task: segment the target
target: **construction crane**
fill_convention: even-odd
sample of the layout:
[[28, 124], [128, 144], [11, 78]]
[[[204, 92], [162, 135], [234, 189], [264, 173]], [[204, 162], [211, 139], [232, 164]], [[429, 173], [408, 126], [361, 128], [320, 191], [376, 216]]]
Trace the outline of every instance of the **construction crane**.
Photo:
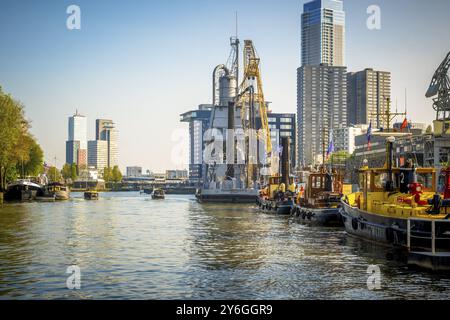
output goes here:
[[[259, 106], [259, 114], [261, 121], [261, 128], [264, 132], [264, 138], [266, 145], [266, 152], [270, 155], [272, 151], [271, 139], [268, 121], [268, 114], [266, 102], [264, 96], [261, 73], [260, 66], [260, 59], [257, 54], [256, 50], [251, 40], [245, 40], [243, 54], [244, 78], [239, 88], [240, 95], [238, 97], [236, 105], [248, 105], [250, 108], [242, 108], [242, 117], [244, 128], [258, 129], [253, 124], [254, 122], [255, 110], [251, 110], [253, 106], [250, 103], [251, 101]], [[253, 88], [250, 91], [249, 88]]]
[[[268, 120], [268, 112], [263, 90], [262, 80], [260, 66], [260, 61], [261, 61], [251, 40], [244, 40], [243, 59], [243, 65], [244, 69], [243, 80], [239, 87], [239, 93], [236, 99], [236, 106], [241, 106], [241, 118], [244, 131], [253, 130], [257, 130], [257, 139], [265, 141], [265, 148], [267, 159], [271, 159], [272, 149], [271, 137]], [[248, 161], [248, 180], [251, 176], [255, 177], [255, 171], [253, 165]], [[259, 108], [259, 115], [261, 123], [256, 123], [256, 112], [255, 108], [256, 104]]]
[[[436, 120], [443, 119], [444, 121], [448, 119], [450, 115], [450, 81], [448, 73], [450, 68], [450, 51], [446, 57], [440, 65], [436, 71], [426, 94], [426, 98], [433, 98], [434, 103], [433, 107], [436, 112]], [[445, 130], [445, 126], [443, 126], [443, 130]]]

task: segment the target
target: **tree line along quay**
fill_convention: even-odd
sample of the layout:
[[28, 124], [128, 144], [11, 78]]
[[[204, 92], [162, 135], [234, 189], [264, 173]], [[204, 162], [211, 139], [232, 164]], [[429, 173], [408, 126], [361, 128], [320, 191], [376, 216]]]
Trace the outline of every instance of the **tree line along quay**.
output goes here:
[[39, 144], [29, 131], [31, 124], [26, 118], [23, 104], [16, 100], [10, 95], [5, 93], [0, 86], [0, 192], [5, 192], [8, 183], [16, 179], [19, 175], [36, 176], [43, 172], [43, 151]]
[[[4, 194], [7, 189], [8, 184], [19, 179], [29, 179], [36, 182], [45, 177], [46, 182], [58, 182], [63, 181], [71, 184], [80, 177], [86, 168], [72, 164], [65, 164], [60, 170], [54, 166], [49, 165], [44, 162], [44, 152], [36, 138], [30, 133], [31, 123], [25, 113], [25, 106], [19, 101], [4, 91], [0, 85], [0, 203], [3, 202]], [[113, 168], [104, 168], [104, 177], [105, 183], [117, 183], [122, 181], [122, 174], [117, 165]]]

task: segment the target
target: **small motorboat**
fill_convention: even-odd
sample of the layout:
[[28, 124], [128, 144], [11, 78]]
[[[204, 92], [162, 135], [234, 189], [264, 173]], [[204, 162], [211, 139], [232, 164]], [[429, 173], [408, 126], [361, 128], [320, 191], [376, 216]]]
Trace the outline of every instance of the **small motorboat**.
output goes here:
[[99, 198], [99, 193], [97, 191], [91, 190], [87, 190], [89, 191], [84, 192], [84, 199], [87, 200], [98, 200]]
[[163, 189], [157, 188], [155, 189], [154, 189], [151, 195], [152, 199], [156, 200], [160, 200], [165, 199], [165, 193]]
[[69, 187], [63, 184], [58, 182], [53, 182], [55, 183], [51, 183], [46, 186], [46, 196], [50, 197], [54, 197], [55, 200], [68, 200], [70, 197], [70, 192]]

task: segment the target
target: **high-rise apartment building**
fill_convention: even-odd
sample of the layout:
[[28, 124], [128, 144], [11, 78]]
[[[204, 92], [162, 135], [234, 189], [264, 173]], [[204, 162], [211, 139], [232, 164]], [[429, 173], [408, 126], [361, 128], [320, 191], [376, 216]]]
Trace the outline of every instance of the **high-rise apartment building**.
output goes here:
[[78, 114], [78, 110], [72, 117], [69, 117], [68, 124], [68, 140], [66, 143], [66, 163], [70, 164], [85, 165], [87, 162], [87, 120], [85, 116]]
[[343, 10], [343, 2], [340, 0], [315, 0], [304, 4], [304, 11], [301, 18], [301, 49], [302, 65], [315, 65], [326, 64], [330, 66], [345, 66], [345, 13]]
[[329, 136], [331, 130], [335, 130], [347, 124], [347, 112], [346, 101], [347, 97], [346, 86], [346, 67], [316, 66], [304, 66], [298, 69], [298, 129], [299, 135], [298, 148], [299, 164], [305, 166], [320, 163], [328, 146]]
[[302, 66], [297, 71], [297, 104], [298, 138], [298, 165], [305, 166], [321, 162], [324, 152], [324, 141], [328, 145], [330, 131], [347, 125], [347, 85], [345, 61], [345, 14], [343, 10], [343, 2], [339, 0], [315, 0], [305, 4], [301, 24], [301, 48]]
[[380, 71], [376, 71], [372, 69], [367, 69], [357, 72], [351, 72], [347, 74], [347, 96], [348, 120], [348, 125], [369, 124], [372, 122], [373, 128], [383, 128], [387, 129], [386, 119], [379, 115], [386, 112], [388, 101], [391, 96], [391, 76], [390, 72]]
[[98, 119], [96, 121], [96, 141], [107, 141], [107, 167], [113, 167], [118, 165], [118, 133], [114, 123], [112, 120]]

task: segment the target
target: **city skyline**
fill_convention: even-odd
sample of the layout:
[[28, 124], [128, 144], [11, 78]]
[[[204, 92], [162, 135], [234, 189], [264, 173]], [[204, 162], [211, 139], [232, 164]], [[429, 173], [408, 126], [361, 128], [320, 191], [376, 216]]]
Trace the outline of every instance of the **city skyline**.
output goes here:
[[[90, 119], [106, 117], [119, 120], [121, 131], [121, 170], [130, 165], [138, 165], [158, 171], [182, 166], [171, 162], [171, 150], [179, 141], [171, 142], [174, 130], [184, 131], [187, 142], [188, 128], [179, 123], [179, 115], [201, 103], [211, 103], [210, 74], [214, 66], [226, 60], [228, 51], [228, 37], [234, 33], [234, 10], [238, 11], [240, 19], [239, 35], [241, 39], [250, 38], [254, 40], [262, 60], [266, 94], [274, 112], [294, 113], [296, 109], [296, 90], [295, 71], [300, 65], [300, 17], [304, 1], [282, 1], [275, 4], [269, 1], [257, 1], [262, 19], [249, 24], [250, 8], [256, 4], [232, 2], [227, 5], [219, 3], [202, 1], [187, 4], [179, 1], [152, 3], [137, 2], [132, 4], [111, 2], [106, 6], [85, 1], [77, 2], [82, 11], [82, 30], [70, 31], [65, 28], [67, 2], [25, 2], [6, 1], [0, 16], [0, 38], [7, 44], [0, 54], [0, 86], [25, 104], [27, 117], [33, 121], [31, 130], [45, 151], [45, 159], [49, 162], [56, 154], [59, 159], [64, 159], [65, 118], [77, 108]], [[390, 71], [392, 75], [392, 102], [403, 111], [405, 87], [408, 92], [408, 111], [413, 121], [430, 123], [434, 118], [431, 101], [425, 98], [425, 93], [435, 69], [448, 50], [446, 39], [439, 38], [435, 30], [448, 29], [450, 22], [444, 18], [450, 7], [449, 1], [435, 1], [431, 4], [418, 1], [378, 1], [382, 15], [382, 30], [371, 31], [366, 28], [367, 10], [372, 1], [347, 1], [343, 3], [346, 14], [346, 63], [349, 71], [358, 71], [367, 68]], [[183, 30], [184, 38], [174, 43], [170, 40], [180, 32], [184, 23], [187, 29]], [[213, 22], [217, 19], [226, 22], [219, 26]], [[94, 128], [89, 126], [88, 135], [92, 137]], [[173, 23], [175, 18], [181, 21], [176, 27]], [[165, 59], [170, 59], [173, 64], [164, 64]], [[189, 164], [186, 157], [184, 168]]]

